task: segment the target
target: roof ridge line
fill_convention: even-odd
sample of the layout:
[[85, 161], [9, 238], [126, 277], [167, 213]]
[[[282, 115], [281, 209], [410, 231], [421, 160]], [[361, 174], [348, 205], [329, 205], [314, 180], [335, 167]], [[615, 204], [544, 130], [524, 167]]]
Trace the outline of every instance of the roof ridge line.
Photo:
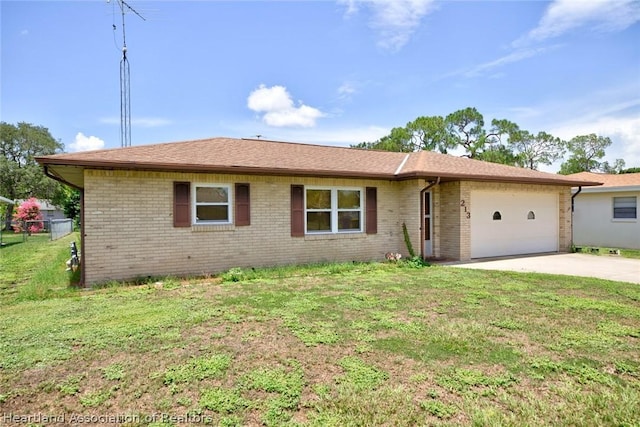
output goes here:
[[404, 166], [408, 160], [412, 153], [407, 153], [406, 155], [394, 173], [395, 176], [399, 175]]

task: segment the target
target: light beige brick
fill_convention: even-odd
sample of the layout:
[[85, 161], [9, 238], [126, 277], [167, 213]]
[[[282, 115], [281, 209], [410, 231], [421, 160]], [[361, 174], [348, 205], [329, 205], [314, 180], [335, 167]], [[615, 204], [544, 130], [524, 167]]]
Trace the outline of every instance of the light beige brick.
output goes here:
[[[113, 280], [127, 279], [138, 276], [197, 275], [221, 272], [233, 267], [258, 267], [330, 261], [360, 261], [383, 260], [385, 252], [398, 252], [408, 257], [401, 224], [406, 224], [414, 250], [421, 254], [421, 232], [420, 191], [428, 184], [422, 179], [402, 181], [315, 178], [128, 171], [110, 171], [85, 169], [84, 254], [85, 277], [88, 284]], [[374, 235], [356, 234], [309, 236], [294, 239], [290, 235], [290, 184], [328, 186], [378, 187], [378, 233]], [[469, 203], [472, 190], [506, 190], [556, 192], [559, 196], [559, 215], [560, 247], [563, 252], [569, 248], [571, 236], [570, 188], [557, 186], [470, 182], [444, 182], [431, 188], [432, 198], [433, 250], [436, 257], [467, 260], [470, 255], [470, 223], [460, 206], [461, 199]], [[185, 228], [173, 228], [173, 181], [188, 181], [194, 183], [227, 183], [246, 182], [251, 185], [251, 225], [246, 227], [224, 226], [196, 226]]]

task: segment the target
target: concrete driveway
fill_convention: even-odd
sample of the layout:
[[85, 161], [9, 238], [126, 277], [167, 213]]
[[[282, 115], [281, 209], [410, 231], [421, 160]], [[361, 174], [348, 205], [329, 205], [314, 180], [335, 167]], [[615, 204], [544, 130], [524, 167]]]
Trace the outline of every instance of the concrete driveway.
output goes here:
[[640, 284], [640, 259], [632, 259], [615, 256], [602, 256], [574, 253], [567, 253], [559, 254], [555, 253], [495, 259], [485, 259], [468, 262], [447, 264], [454, 267], [490, 270], [501, 270], [521, 272], [534, 272], [599, 278]]

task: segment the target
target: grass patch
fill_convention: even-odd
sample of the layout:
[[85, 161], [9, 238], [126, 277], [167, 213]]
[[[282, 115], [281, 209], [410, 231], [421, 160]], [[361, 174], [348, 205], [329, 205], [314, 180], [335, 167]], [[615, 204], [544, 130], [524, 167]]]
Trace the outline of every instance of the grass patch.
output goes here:
[[226, 371], [229, 366], [231, 361], [231, 357], [227, 355], [214, 355], [205, 357], [195, 358], [187, 363], [168, 368], [164, 375], [164, 382], [166, 385], [183, 383], [191, 383], [203, 380], [207, 378], [212, 378], [220, 376]]
[[71, 375], [56, 387], [62, 394], [70, 396], [75, 395], [80, 391], [80, 383], [84, 377], [84, 375]]
[[345, 372], [343, 377], [338, 378], [338, 382], [342, 384], [347, 384], [358, 390], [374, 390], [383, 384], [389, 377], [388, 373], [381, 370], [374, 366], [369, 365], [357, 357], [349, 356], [341, 359], [338, 362]]
[[48, 234], [36, 234], [29, 237], [25, 242], [0, 248], [0, 301], [9, 302], [13, 300], [41, 300], [56, 297], [68, 296], [76, 293], [77, 289], [72, 286], [77, 283], [79, 276], [79, 270], [75, 275], [66, 271], [66, 262], [70, 256], [69, 246], [71, 241], [79, 241], [79, 233], [73, 233], [55, 241], [50, 241]]
[[538, 379], [542, 379], [548, 376], [556, 375], [565, 375], [571, 378], [578, 383], [583, 384], [598, 383], [608, 385], [613, 384], [614, 378], [611, 374], [604, 372], [597, 362], [581, 360], [573, 361], [569, 360], [555, 361], [545, 358], [533, 360], [530, 367], [536, 372]]
[[[417, 269], [403, 263], [343, 264], [232, 271], [223, 278], [208, 277], [189, 280], [166, 278], [89, 290], [47, 291], [34, 298], [19, 298], [19, 288], [38, 275], [28, 271], [0, 294], [0, 331], [0, 406], [3, 412], [37, 413], [44, 407], [51, 413], [117, 413], [150, 416], [158, 413], [190, 415], [213, 425], [286, 425], [309, 426], [389, 425], [584, 425], [586, 420], [598, 425], [635, 425], [640, 401], [640, 292], [636, 285], [593, 279], [436, 267]], [[42, 243], [54, 258], [58, 251], [66, 256], [68, 243]], [[21, 244], [1, 249], [5, 253]]]
[[467, 393], [487, 395], [495, 394], [496, 389], [507, 387], [516, 382], [516, 378], [511, 373], [505, 373], [490, 375], [476, 369], [467, 369], [453, 368], [437, 376], [436, 384], [448, 390], [459, 393]]
[[574, 252], [584, 253], [593, 255], [604, 256], [618, 256], [635, 259], [640, 259], [640, 250], [636, 249], [621, 249], [617, 248], [597, 247], [577, 247]]
[[289, 370], [283, 367], [269, 368], [259, 368], [248, 373], [244, 379], [244, 384], [247, 389], [252, 390], [259, 390], [276, 396], [266, 398], [263, 405], [264, 409], [262, 420], [265, 425], [272, 426], [281, 425], [291, 420], [293, 415], [292, 411], [296, 410], [300, 404], [301, 394], [305, 384], [303, 371], [297, 361], [291, 359]]
[[428, 401], [424, 401], [420, 403], [420, 407], [426, 411], [427, 413], [440, 419], [447, 419], [453, 417], [458, 411], [457, 407], [441, 402], [437, 400], [430, 400]]
[[242, 398], [240, 391], [236, 389], [226, 389], [219, 387], [215, 387], [204, 390], [200, 399], [199, 404], [201, 408], [206, 409], [223, 414], [231, 414], [249, 406], [250, 402]]
[[91, 408], [103, 405], [111, 398], [112, 394], [112, 390], [98, 390], [96, 391], [87, 393], [79, 397], [79, 401], [82, 406], [86, 408]]
[[115, 363], [106, 367], [102, 370], [104, 378], [111, 381], [118, 381], [123, 379], [125, 375], [125, 368], [121, 365], [123, 364]]

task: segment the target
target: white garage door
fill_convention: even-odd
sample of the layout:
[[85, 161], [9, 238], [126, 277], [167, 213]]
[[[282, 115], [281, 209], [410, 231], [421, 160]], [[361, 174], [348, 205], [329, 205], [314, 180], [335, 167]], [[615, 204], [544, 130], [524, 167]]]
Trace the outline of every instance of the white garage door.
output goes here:
[[501, 192], [490, 192], [478, 191], [471, 193], [471, 257], [476, 258], [557, 251], [559, 246], [558, 219], [559, 215], [557, 194], [539, 193]]

